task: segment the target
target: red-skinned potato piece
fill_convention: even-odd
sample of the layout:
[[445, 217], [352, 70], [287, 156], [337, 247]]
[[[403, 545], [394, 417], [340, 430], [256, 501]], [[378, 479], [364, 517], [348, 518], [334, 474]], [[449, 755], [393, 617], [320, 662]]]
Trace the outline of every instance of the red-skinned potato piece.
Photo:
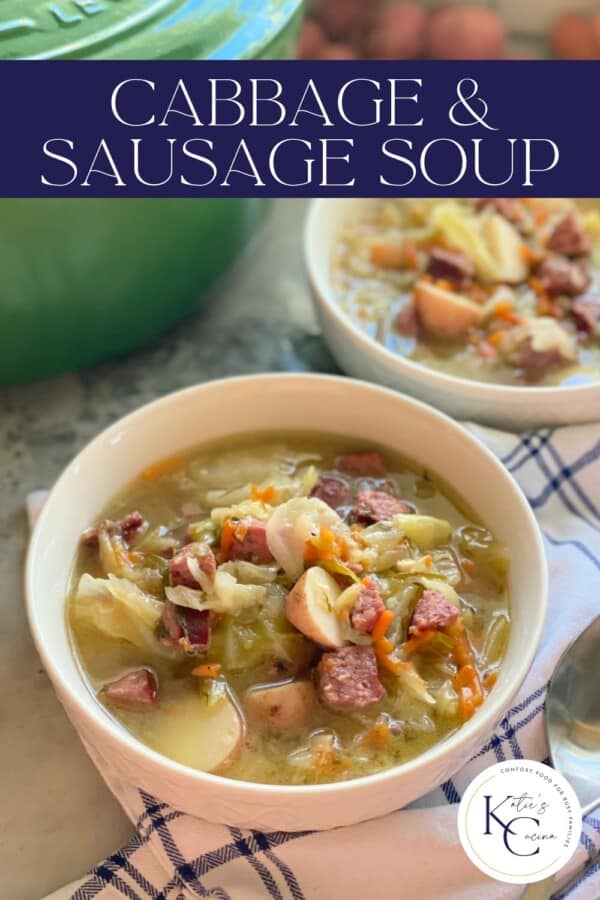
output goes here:
[[566, 13], [558, 18], [550, 32], [550, 46], [555, 56], [568, 60], [576, 60], [597, 59], [599, 55], [599, 46], [595, 36], [595, 30], [591, 19], [581, 14], [575, 12]]
[[336, 648], [341, 647], [344, 642], [341, 627], [341, 622], [333, 607], [341, 591], [340, 586], [329, 572], [318, 566], [312, 566], [301, 576], [288, 594], [285, 603], [285, 613], [288, 620], [304, 635], [323, 647]]
[[372, 13], [373, 4], [367, 0], [321, 0], [318, 6], [318, 17], [329, 37], [336, 40], [350, 37], [364, 31], [369, 23]]
[[357, 58], [357, 54], [350, 44], [339, 42], [331, 42], [323, 45], [319, 54], [319, 59], [324, 60], [336, 60], [340, 61], [349, 60], [354, 60]]
[[317, 703], [315, 688], [310, 681], [303, 679], [283, 683], [253, 688], [246, 693], [243, 706], [249, 718], [261, 723], [271, 730], [286, 733], [295, 732], [311, 722]]
[[506, 28], [501, 18], [492, 10], [474, 6], [451, 6], [436, 10], [429, 20], [425, 35], [425, 49], [428, 56], [437, 59], [493, 59], [503, 57], [506, 38]]
[[226, 691], [219, 700], [209, 705], [196, 691], [191, 691], [164, 710], [160, 728], [156, 730], [155, 750], [181, 763], [203, 771], [220, 772], [227, 768], [240, 755], [245, 735], [245, 723], [238, 706]]
[[374, 59], [413, 59], [418, 57], [423, 53], [427, 15], [424, 9], [416, 3], [399, 1], [380, 7], [376, 15], [373, 28], [367, 44], [367, 54]]
[[420, 281], [415, 285], [414, 296], [416, 307], [421, 325], [431, 334], [442, 339], [456, 339], [465, 335], [471, 328], [476, 327], [481, 323], [484, 315], [482, 308], [473, 301], [461, 295], [444, 289], [425, 281]]
[[323, 28], [318, 22], [313, 19], [307, 19], [302, 26], [299, 38], [297, 50], [297, 57], [300, 59], [318, 59], [322, 49], [326, 42], [326, 37]]

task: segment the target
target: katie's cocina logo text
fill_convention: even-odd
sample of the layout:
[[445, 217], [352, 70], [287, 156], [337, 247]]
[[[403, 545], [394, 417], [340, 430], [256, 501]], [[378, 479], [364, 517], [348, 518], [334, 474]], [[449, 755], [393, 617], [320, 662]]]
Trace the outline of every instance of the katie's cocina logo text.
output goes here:
[[478, 775], [468, 787], [460, 804], [458, 818], [459, 835], [464, 849], [472, 862], [488, 875], [498, 880], [513, 883], [527, 883], [541, 880], [557, 872], [570, 858], [577, 847], [581, 830], [581, 811], [576, 795], [566, 780], [551, 768], [535, 761], [515, 760], [494, 765]]
[[[555, 841], [559, 838], [551, 829], [548, 834], [540, 831], [542, 817], [546, 814], [549, 808], [548, 802], [540, 798], [539, 793], [536, 799], [525, 792], [519, 796], [507, 795], [499, 802], [490, 794], [484, 794], [485, 808], [485, 826], [484, 835], [492, 835], [494, 828], [500, 827], [505, 848], [512, 854], [519, 856], [532, 856], [540, 853], [539, 843], [545, 841]], [[532, 850], [522, 846], [523, 842], [530, 844]]]

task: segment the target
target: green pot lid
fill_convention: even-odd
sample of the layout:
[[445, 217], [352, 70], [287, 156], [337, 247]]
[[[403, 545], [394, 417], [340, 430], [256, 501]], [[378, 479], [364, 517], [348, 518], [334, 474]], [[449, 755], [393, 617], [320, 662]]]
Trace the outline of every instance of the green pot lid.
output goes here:
[[0, 59], [169, 59], [230, 59], [255, 57], [277, 35], [301, 5], [301, 0], [4, 0], [0, 4]]

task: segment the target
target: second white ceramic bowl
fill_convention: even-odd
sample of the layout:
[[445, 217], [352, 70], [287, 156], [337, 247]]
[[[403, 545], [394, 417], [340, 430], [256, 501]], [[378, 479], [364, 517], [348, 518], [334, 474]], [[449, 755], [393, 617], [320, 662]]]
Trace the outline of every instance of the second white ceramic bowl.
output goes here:
[[[342, 378], [299, 374], [236, 378], [197, 386], [157, 400], [118, 422], [97, 437], [69, 465], [50, 494], [32, 536], [26, 570], [27, 603], [30, 626], [40, 655], [59, 697], [94, 761], [108, 779], [129, 783], [200, 818], [248, 828], [298, 830], [331, 828], [382, 815], [413, 801], [451, 776], [484, 742], [511, 703], [533, 660], [543, 623], [546, 600], [546, 571], [543, 550], [536, 522], [522, 493], [502, 465], [473, 436], [441, 414], [391, 391]], [[459, 731], [408, 763], [377, 774], [337, 784], [302, 787], [246, 783], [193, 770], [156, 753], [135, 738], [109, 716], [86, 685], [71, 649], [64, 605], [81, 530], [95, 520], [109, 499], [146, 466], [196, 444], [250, 432], [275, 431], [326, 432], [372, 442], [400, 452], [448, 482], [510, 550], [511, 635], [499, 680], [483, 706]]]
[[514, 430], [520, 430], [543, 426], [589, 422], [600, 418], [600, 384], [564, 387], [516, 386], [479, 382], [442, 373], [426, 367], [390, 351], [380, 343], [366, 335], [343, 310], [332, 286], [331, 272], [333, 255], [340, 232], [346, 223], [360, 218], [374, 201], [363, 199], [318, 199], [311, 202], [305, 226], [305, 259], [316, 305], [324, 336], [340, 367], [350, 375], [379, 383], [408, 393], [460, 419], [477, 421]]

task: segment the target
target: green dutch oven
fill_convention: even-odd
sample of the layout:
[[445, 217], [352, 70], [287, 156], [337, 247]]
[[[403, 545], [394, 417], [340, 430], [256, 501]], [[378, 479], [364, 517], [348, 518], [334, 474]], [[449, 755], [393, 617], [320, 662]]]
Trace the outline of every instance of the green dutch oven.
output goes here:
[[[92, 200], [82, 199], [0, 200], [0, 384], [26, 381], [79, 367], [122, 352], [175, 323], [196, 304], [203, 292], [232, 262], [257, 225], [265, 201], [230, 198], [215, 200], [197, 199]], [[102, 0], [3, 0], [0, 10], [0, 59], [181, 59], [284, 58], [292, 54], [301, 15], [301, 0]]]

